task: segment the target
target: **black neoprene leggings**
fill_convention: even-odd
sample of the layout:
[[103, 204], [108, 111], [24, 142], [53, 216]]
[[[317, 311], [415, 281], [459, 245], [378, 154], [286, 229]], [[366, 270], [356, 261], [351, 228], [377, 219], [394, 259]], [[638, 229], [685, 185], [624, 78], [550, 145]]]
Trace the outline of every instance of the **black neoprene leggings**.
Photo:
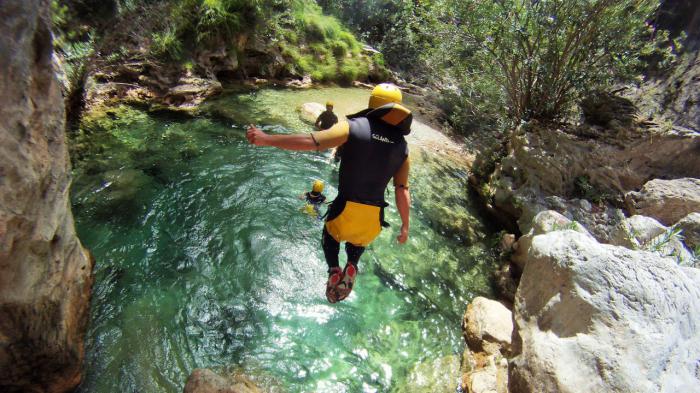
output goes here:
[[[324, 224], [324, 228], [322, 238], [322, 246], [329, 269], [335, 267], [339, 267], [339, 257], [340, 243], [335, 240], [328, 232]], [[346, 241], [345, 248], [348, 262], [352, 263], [356, 268], [360, 258], [365, 249], [365, 247], [356, 246]]]

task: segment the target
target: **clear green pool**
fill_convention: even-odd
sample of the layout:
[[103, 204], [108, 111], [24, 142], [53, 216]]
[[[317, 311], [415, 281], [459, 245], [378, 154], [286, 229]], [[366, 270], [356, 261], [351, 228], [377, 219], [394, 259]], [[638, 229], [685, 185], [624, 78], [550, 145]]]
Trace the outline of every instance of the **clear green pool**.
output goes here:
[[274, 134], [309, 130], [294, 109], [303, 102], [333, 99], [340, 114], [360, 109], [366, 101], [368, 92], [358, 89], [323, 89], [306, 91], [263, 90], [257, 93], [230, 94], [209, 103], [200, 118], [180, 119], [151, 115], [133, 108], [118, 107], [93, 124], [73, 142], [80, 149], [74, 171], [73, 204], [80, 238], [96, 257], [95, 282], [87, 344], [87, 361], [81, 392], [180, 392], [193, 368], [206, 367], [246, 373], [269, 391], [305, 392], [454, 392], [458, 384], [459, 361], [463, 345], [459, 323], [467, 302], [476, 295], [489, 295], [493, 260], [486, 231], [470, 206], [464, 169], [439, 156], [413, 148], [412, 189], [413, 202], [411, 237], [404, 247], [394, 242], [401, 222], [393, 206], [393, 191], [387, 191], [389, 227], [362, 257], [356, 289], [347, 301], [331, 306], [324, 298], [326, 267], [320, 247], [321, 222], [301, 213], [299, 195], [310, 189], [313, 179], [325, 179], [327, 196], [335, 197], [337, 168], [328, 163], [328, 154], [287, 152], [266, 148], [250, 148], [245, 139], [245, 123], [255, 122]]

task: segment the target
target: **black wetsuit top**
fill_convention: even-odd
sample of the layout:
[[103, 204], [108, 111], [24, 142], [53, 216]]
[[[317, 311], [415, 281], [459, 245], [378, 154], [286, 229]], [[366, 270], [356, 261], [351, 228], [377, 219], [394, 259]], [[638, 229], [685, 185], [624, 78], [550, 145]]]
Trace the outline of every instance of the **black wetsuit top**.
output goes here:
[[372, 115], [371, 111], [363, 111], [349, 118], [350, 129], [348, 139], [343, 146], [343, 156], [340, 166], [339, 196], [347, 200], [378, 206], [385, 206], [384, 195], [388, 183], [402, 165], [408, 156], [408, 147], [404, 137], [404, 132], [393, 126]]
[[312, 191], [313, 192], [309, 192], [305, 193], [305, 197], [307, 202], [314, 205], [319, 205], [326, 201], [326, 196], [321, 193], [316, 193]]

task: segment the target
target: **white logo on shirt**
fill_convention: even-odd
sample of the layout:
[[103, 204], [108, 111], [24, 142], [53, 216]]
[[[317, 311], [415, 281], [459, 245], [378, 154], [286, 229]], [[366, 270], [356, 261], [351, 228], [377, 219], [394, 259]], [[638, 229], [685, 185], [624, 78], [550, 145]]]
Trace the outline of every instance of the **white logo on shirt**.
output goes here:
[[372, 134], [372, 139], [382, 142], [386, 143], [390, 143], [393, 144], [394, 142], [387, 138], [386, 137], [375, 134]]

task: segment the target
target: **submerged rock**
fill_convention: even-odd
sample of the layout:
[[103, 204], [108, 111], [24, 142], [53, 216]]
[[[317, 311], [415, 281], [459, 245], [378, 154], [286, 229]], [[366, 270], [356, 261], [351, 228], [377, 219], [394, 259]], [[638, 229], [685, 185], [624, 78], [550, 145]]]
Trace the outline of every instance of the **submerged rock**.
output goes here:
[[0, 4], [0, 46], [2, 50], [0, 80], [0, 218], [0, 392], [71, 392], [80, 383], [84, 348], [84, 338], [88, 317], [93, 261], [76, 236], [69, 203], [70, 167], [64, 129], [64, 108], [61, 90], [52, 68], [52, 42], [50, 28], [49, 2], [34, 0], [3, 0]]
[[221, 376], [208, 369], [195, 369], [188, 378], [187, 382], [182, 393], [259, 393], [263, 392], [255, 385], [255, 383], [240, 375], [229, 376], [227, 377]]
[[406, 380], [405, 384], [401, 385], [394, 390], [398, 393], [419, 393], [454, 392], [459, 379], [460, 361], [459, 356], [453, 355], [435, 359], [431, 362], [422, 362], [417, 364], [410, 372]]
[[674, 260], [653, 253], [600, 244], [586, 234], [565, 230], [535, 236], [527, 250], [527, 261], [516, 297], [514, 316], [518, 339], [514, 343], [516, 356], [510, 364], [510, 392], [635, 392], [646, 393], [690, 391], [696, 390], [700, 360], [700, 334], [696, 327], [700, 325], [700, 270], [678, 266]]

